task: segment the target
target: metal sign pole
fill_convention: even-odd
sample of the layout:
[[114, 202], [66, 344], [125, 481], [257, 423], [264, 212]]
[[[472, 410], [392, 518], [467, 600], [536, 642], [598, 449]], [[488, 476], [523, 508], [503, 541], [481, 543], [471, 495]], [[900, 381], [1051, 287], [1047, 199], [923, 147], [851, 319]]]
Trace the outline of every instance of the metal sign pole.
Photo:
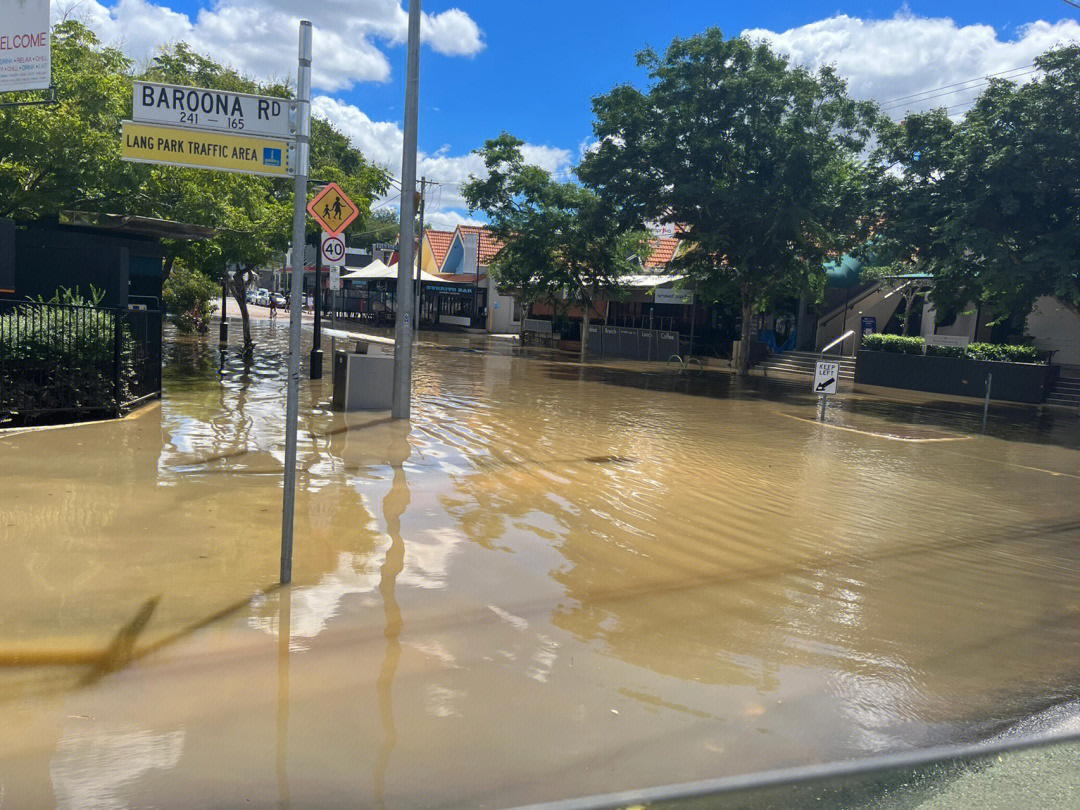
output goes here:
[[401, 189], [400, 226], [400, 250], [398, 268], [395, 328], [395, 342], [392, 417], [396, 419], [408, 419], [411, 411], [412, 339], [413, 327], [413, 264], [415, 244], [415, 219], [417, 211], [416, 184], [420, 37], [421, 0], [410, 0], [409, 9], [407, 72]]
[[305, 250], [306, 207], [309, 148], [312, 40], [312, 24], [304, 19], [299, 26], [299, 55], [297, 79], [297, 100], [296, 165], [293, 220], [290, 319], [286, 415], [286, 437], [280, 571], [280, 582], [285, 585], [291, 581], [295, 498], [297, 442], [298, 396], [300, 377], [300, 350], [303, 276]]

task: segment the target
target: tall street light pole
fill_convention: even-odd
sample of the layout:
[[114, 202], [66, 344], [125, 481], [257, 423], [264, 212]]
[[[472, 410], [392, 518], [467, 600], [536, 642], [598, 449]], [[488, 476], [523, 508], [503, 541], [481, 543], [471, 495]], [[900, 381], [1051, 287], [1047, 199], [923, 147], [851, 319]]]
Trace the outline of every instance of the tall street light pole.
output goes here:
[[296, 148], [297, 166], [295, 179], [292, 246], [290, 322], [286, 413], [286, 440], [284, 470], [280, 582], [287, 585], [291, 580], [296, 476], [298, 401], [300, 373], [302, 297], [305, 245], [307, 190], [309, 158], [312, 30], [311, 22], [305, 20], [300, 22], [297, 85], [297, 117]]
[[415, 219], [417, 211], [416, 178], [420, 41], [421, 0], [410, 0], [409, 10], [407, 72], [402, 170], [400, 220], [401, 226], [396, 305], [394, 374], [392, 404], [392, 418], [405, 419], [410, 418], [411, 404], [412, 342], [413, 328], [413, 266], [415, 246]]
[[426, 178], [421, 178], [419, 204], [419, 230], [417, 238], [416, 275], [415, 289], [416, 293], [414, 312], [414, 337], [419, 328], [422, 293], [422, 273], [423, 241], [425, 237], [424, 222], [425, 206]]

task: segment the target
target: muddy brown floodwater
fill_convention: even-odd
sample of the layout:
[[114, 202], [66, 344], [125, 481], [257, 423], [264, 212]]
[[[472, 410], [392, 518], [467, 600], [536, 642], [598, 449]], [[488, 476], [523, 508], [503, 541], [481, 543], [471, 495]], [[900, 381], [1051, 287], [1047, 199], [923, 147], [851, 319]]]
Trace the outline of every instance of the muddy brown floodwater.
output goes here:
[[848, 395], [820, 425], [804, 383], [734, 379], [724, 372], [688, 379], [662, 367], [579, 367], [546, 355], [518, 357], [508, 342], [462, 337], [432, 338], [418, 349], [413, 423], [329, 411], [330, 382], [303, 383], [294, 585], [276, 591], [280, 532], [285, 326], [256, 323], [260, 354], [249, 369], [208, 343], [170, 338], [164, 400], [122, 421], [2, 435], [0, 446], [0, 802], [5, 807], [497, 807], [692, 780], [979, 737], [1076, 693], [1080, 664], [1080, 442], [1076, 417], [996, 408], [988, 435], [978, 435], [979, 409], [942, 403], [904, 404]]

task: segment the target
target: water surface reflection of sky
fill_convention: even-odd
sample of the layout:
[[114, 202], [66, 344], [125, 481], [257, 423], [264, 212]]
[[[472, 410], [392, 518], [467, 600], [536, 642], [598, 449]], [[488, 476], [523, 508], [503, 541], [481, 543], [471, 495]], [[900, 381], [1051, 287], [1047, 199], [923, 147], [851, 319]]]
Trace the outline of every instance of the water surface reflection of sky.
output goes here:
[[1073, 693], [1080, 656], [1080, 490], [1076, 422], [1022, 411], [997, 413], [989, 436], [975, 434], [975, 410], [933, 404], [913, 417], [911, 407], [842, 396], [828, 426], [813, 423], [813, 399], [783, 381], [737, 381], [722, 373], [690, 381], [659, 369], [589, 368], [465, 336], [424, 339], [417, 353], [414, 418], [410, 426], [376, 414], [336, 414], [329, 409], [330, 381], [303, 384], [293, 587], [267, 591], [276, 576], [280, 522], [285, 329], [256, 324], [259, 354], [253, 367], [186, 340], [171, 345], [164, 400], [127, 421], [2, 438], [0, 541], [10, 563], [0, 576], [4, 648], [61, 663], [105, 649], [148, 603], [152, 614], [131, 645], [163, 644], [158, 652], [87, 681], [76, 665], [3, 671], [0, 696], [18, 709], [0, 735], [0, 783], [8, 795], [45, 805], [120, 807], [289, 803], [294, 807], [507, 805], [820, 761], [984, 735]]

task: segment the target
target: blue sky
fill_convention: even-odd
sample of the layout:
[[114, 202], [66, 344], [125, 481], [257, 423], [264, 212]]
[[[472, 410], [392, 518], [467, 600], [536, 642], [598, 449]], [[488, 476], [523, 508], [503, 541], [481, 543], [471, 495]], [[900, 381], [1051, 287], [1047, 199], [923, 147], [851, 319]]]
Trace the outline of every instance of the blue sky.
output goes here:
[[[1030, 4], [996, 2], [889, 2], [723, 3], [677, 0], [662, 2], [591, 0], [431, 0], [424, 4], [426, 46], [422, 54], [420, 130], [421, 172], [444, 183], [432, 214], [444, 228], [467, 219], [456, 188], [479, 165], [470, 152], [505, 129], [529, 143], [529, 158], [565, 177], [591, 135], [590, 98], [621, 82], [642, 82], [633, 54], [647, 44], [661, 50], [674, 36], [689, 36], [715, 24], [728, 34], [766, 38], [797, 61], [809, 64], [835, 63], [855, 95], [885, 102], [912, 95], [892, 112], [944, 103], [960, 114], [981, 85], [973, 81], [943, 97], [927, 98], [933, 88], [1007, 70], [1024, 80], [1031, 58], [1054, 44], [1080, 37], [1080, 13], [1059, 0], [1039, 0]], [[73, 12], [85, 18], [105, 40], [118, 43], [139, 60], [170, 39], [185, 39], [195, 47], [258, 77], [295, 72], [295, 23], [302, 13], [315, 24], [315, 112], [333, 120], [375, 161], [399, 170], [407, 5], [400, 0], [228, 0], [83, 0]], [[64, 0], [54, 0], [54, 13], [62, 12]]]

